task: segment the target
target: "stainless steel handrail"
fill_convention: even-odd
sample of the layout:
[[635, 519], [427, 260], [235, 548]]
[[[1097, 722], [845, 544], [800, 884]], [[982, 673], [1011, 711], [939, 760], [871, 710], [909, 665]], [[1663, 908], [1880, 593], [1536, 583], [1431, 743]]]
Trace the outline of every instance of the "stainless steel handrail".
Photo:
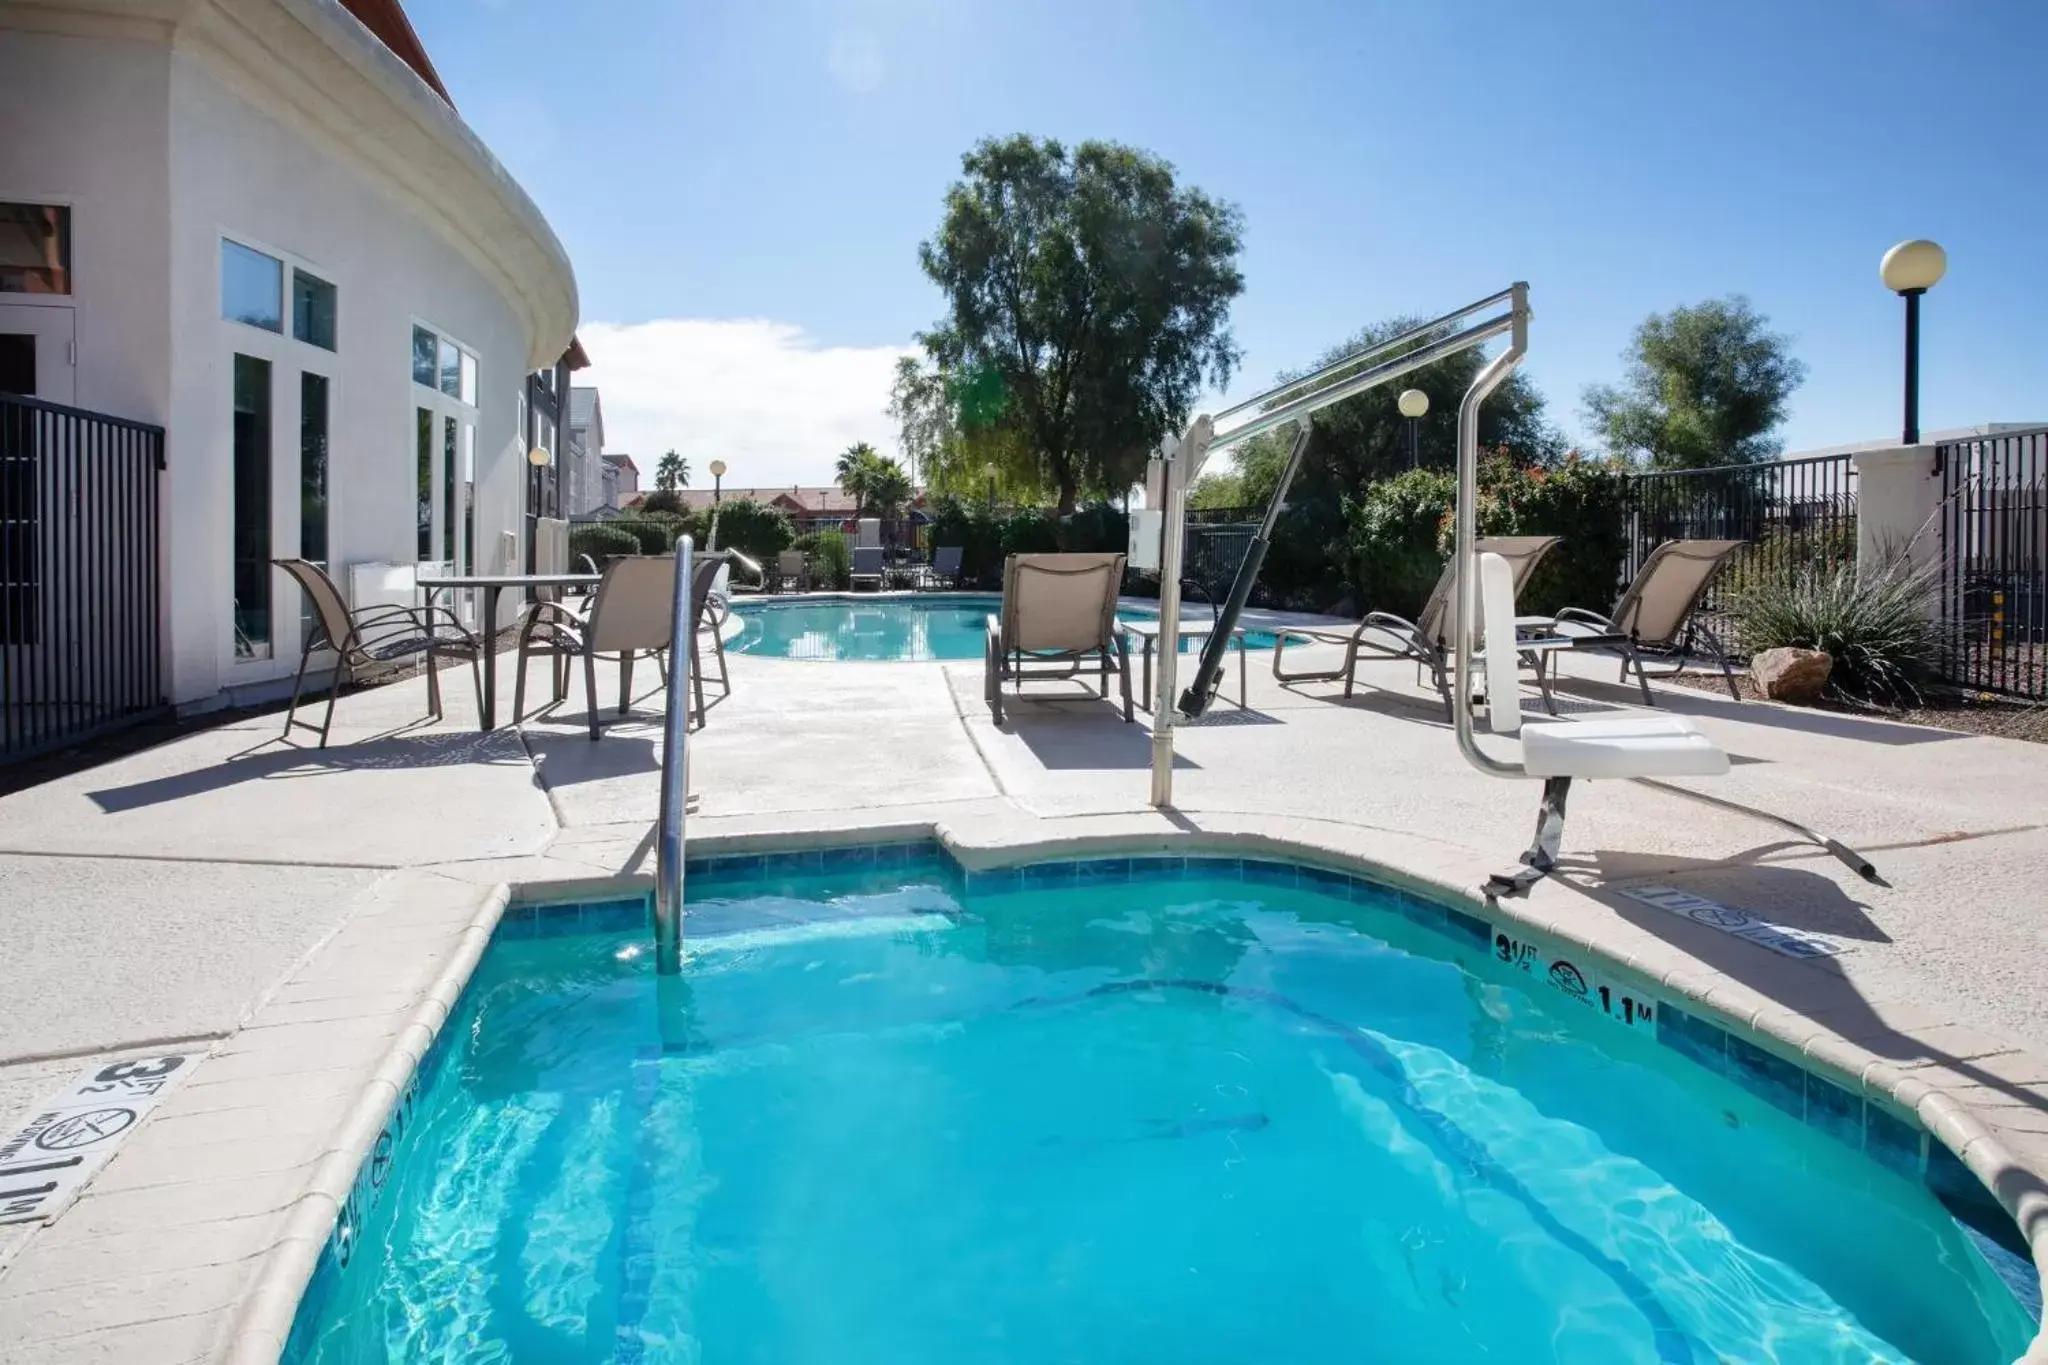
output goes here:
[[680, 973], [685, 859], [685, 821], [688, 785], [688, 737], [690, 716], [692, 640], [695, 628], [693, 595], [694, 545], [690, 535], [678, 538], [675, 548], [676, 573], [671, 612], [670, 669], [664, 720], [664, 737], [656, 844], [654, 915], [657, 975]]
[[1513, 309], [1514, 325], [1509, 346], [1475, 376], [1459, 407], [1457, 442], [1457, 492], [1455, 506], [1454, 582], [1455, 586], [1453, 704], [1454, 729], [1459, 750], [1477, 768], [1492, 775], [1515, 776], [1525, 773], [1522, 763], [1499, 760], [1481, 750], [1474, 734], [1471, 700], [1475, 682], [1472, 673], [1473, 637], [1477, 628], [1478, 562], [1476, 527], [1478, 460], [1478, 417], [1480, 406], [1508, 377], [1527, 353], [1526, 285], [1517, 284]]

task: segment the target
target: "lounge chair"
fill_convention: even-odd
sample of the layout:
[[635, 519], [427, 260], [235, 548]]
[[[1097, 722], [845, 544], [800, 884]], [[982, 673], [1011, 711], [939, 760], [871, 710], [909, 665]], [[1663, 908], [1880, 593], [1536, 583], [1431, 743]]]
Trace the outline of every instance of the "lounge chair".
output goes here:
[[1124, 721], [1131, 722], [1133, 715], [1128, 653], [1116, 624], [1116, 610], [1127, 556], [1114, 553], [1052, 553], [1009, 556], [1005, 562], [1001, 614], [987, 617], [985, 643], [985, 697], [996, 725], [1003, 724], [1002, 683], [1010, 681], [1020, 694], [1024, 681], [1078, 678], [1087, 662], [1099, 661], [1102, 697], [1107, 697], [1111, 670], [1119, 673]]
[[[1409, 659], [1427, 671], [1448, 712], [1451, 706], [1449, 654], [1455, 582], [1455, 561], [1447, 561], [1421, 612], [1413, 622], [1390, 612], [1370, 612], [1354, 627], [1339, 630], [1289, 626], [1277, 628], [1273, 660], [1273, 676], [1283, 684], [1344, 680], [1346, 699], [1353, 695], [1359, 661]], [[1486, 537], [1478, 541], [1479, 552], [1498, 554], [1511, 566], [1517, 591], [1522, 589], [1540, 561], [1562, 539], [1556, 536]], [[1283, 666], [1285, 648], [1290, 639], [1340, 646], [1346, 650], [1342, 664], [1332, 670], [1286, 672]], [[1551, 701], [1546, 678], [1538, 672], [1547, 704]]]
[[958, 588], [963, 566], [964, 547], [958, 546], [936, 548], [926, 574], [926, 582], [932, 586]]
[[809, 572], [807, 556], [800, 550], [785, 550], [778, 555], [776, 565], [776, 591], [807, 591]]
[[[334, 582], [321, 567], [302, 558], [272, 560], [301, 586], [313, 606], [320, 630], [306, 631], [283, 736], [288, 739], [294, 726], [318, 730], [320, 748], [326, 747], [336, 699], [342, 688], [368, 666], [424, 656], [426, 664], [429, 713], [435, 720], [444, 716], [436, 660], [457, 659], [470, 662], [481, 714], [482, 690], [479, 643], [448, 607], [387, 604], [350, 611]], [[334, 649], [336, 657], [324, 719], [318, 727], [295, 718], [312, 655], [322, 644]]]
[[1717, 635], [1695, 615], [1700, 601], [1718, 571], [1746, 541], [1701, 539], [1663, 542], [1649, 555], [1609, 616], [1577, 607], [1562, 610], [1549, 625], [1557, 634], [1569, 637], [1625, 635], [1623, 643], [1595, 647], [1612, 648], [1622, 657], [1620, 679], [1624, 684], [1633, 669], [1646, 705], [1655, 705], [1641, 655], [1646, 652], [1671, 660], [1671, 668], [1657, 676], [1667, 677], [1682, 670], [1697, 647], [1703, 647], [1719, 664], [1732, 697], [1741, 700], [1731, 664]]
[[857, 547], [852, 551], [850, 578], [851, 586], [857, 591], [865, 581], [878, 591], [882, 587], [884, 571], [884, 551], [879, 545]]
[[[513, 713], [514, 725], [522, 718], [528, 661], [537, 654], [551, 657], [555, 701], [565, 699], [569, 662], [578, 656], [584, 660], [589, 736], [595, 742], [602, 734], [596, 695], [596, 662], [598, 655], [617, 655], [620, 668], [620, 716], [630, 711], [632, 666], [638, 657], [652, 656], [666, 679], [664, 654], [670, 647], [676, 560], [669, 556], [622, 556], [609, 563], [585, 613], [580, 614], [555, 601], [536, 603], [520, 633]], [[691, 589], [693, 627], [704, 620], [713, 583], [724, 564], [722, 558], [707, 554], [696, 561]], [[693, 628], [689, 642], [695, 698], [691, 715], [700, 728], [706, 714], [702, 672], [698, 662], [698, 629]]]

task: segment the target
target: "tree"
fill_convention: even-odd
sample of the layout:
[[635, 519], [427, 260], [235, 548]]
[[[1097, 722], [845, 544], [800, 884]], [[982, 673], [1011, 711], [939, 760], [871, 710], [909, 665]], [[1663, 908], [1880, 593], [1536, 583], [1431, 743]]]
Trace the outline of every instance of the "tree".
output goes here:
[[1768, 319], [1738, 295], [1651, 315], [1640, 325], [1623, 357], [1628, 369], [1620, 386], [1588, 386], [1584, 396], [1585, 410], [1613, 455], [1659, 467], [1696, 468], [1764, 462], [1777, 458], [1783, 447], [1773, 434], [1784, 419], [1789, 396], [1805, 378], [1805, 366], [1789, 354], [1789, 337], [1769, 331]]
[[1081, 489], [1112, 496], [1141, 478], [1145, 459], [1167, 431], [1181, 424], [1203, 382], [1224, 385], [1239, 360], [1228, 329], [1228, 307], [1244, 283], [1236, 266], [1242, 219], [1237, 209], [1177, 183], [1171, 165], [1147, 152], [1094, 140], [1075, 147], [1019, 135], [983, 141], [962, 158], [963, 178], [950, 188], [939, 232], [918, 248], [922, 268], [947, 296], [949, 316], [919, 340], [950, 382], [956, 411], [964, 428], [1004, 427], [1027, 443], [1057, 492], [1060, 516], [1071, 515]]
[[659, 491], [669, 492], [688, 487], [691, 475], [688, 460], [671, 448], [659, 460], [656, 467], [656, 486]]
[[986, 495], [989, 468], [993, 465], [1002, 499], [1017, 505], [1042, 503], [1048, 493], [1042, 465], [1025, 436], [1007, 421], [965, 418], [961, 409], [974, 395], [944, 370], [923, 365], [913, 356], [899, 358], [888, 411], [898, 421], [900, 446], [911, 462], [913, 484], [921, 480], [928, 492], [978, 500]]
[[856, 501], [856, 515], [887, 514], [900, 508], [911, 499], [914, 491], [908, 476], [897, 461], [882, 456], [866, 443], [862, 442], [850, 447], [839, 459], [836, 470], [839, 487]]

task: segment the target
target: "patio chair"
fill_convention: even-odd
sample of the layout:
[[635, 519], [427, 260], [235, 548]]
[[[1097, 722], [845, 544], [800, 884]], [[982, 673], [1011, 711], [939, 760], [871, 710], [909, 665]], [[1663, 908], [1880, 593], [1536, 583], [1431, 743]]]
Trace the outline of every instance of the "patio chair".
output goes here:
[[879, 545], [857, 547], [852, 551], [850, 578], [851, 586], [858, 591], [863, 582], [870, 583], [877, 591], [882, 587], [884, 574], [884, 551]]
[[1002, 683], [1011, 681], [1020, 695], [1024, 681], [1075, 679], [1090, 660], [1100, 663], [1101, 695], [1107, 698], [1111, 669], [1120, 676], [1123, 718], [1128, 724], [1133, 718], [1129, 655], [1115, 620], [1126, 555], [1106, 552], [1012, 555], [1005, 560], [1001, 614], [987, 617], [985, 643], [985, 697], [996, 725], [1003, 724]]
[[[1390, 612], [1371, 612], [1350, 629], [1325, 629], [1290, 626], [1275, 628], [1273, 676], [1283, 684], [1344, 680], [1344, 697], [1353, 696], [1357, 665], [1362, 660], [1409, 660], [1426, 669], [1449, 714], [1452, 706], [1449, 658], [1451, 619], [1455, 589], [1455, 563], [1447, 561], [1420, 614], [1412, 621]], [[1520, 592], [1539, 563], [1562, 538], [1557, 536], [1481, 537], [1478, 552], [1500, 555], [1513, 571], [1515, 588]], [[1290, 639], [1341, 646], [1346, 650], [1342, 664], [1334, 669], [1287, 672], [1283, 666], [1285, 648]], [[1539, 671], [1538, 678], [1547, 705], [1555, 711], [1546, 675]]]
[[1682, 670], [1698, 646], [1719, 664], [1732, 697], [1741, 700], [1730, 661], [1716, 633], [1695, 615], [1701, 600], [1719, 570], [1746, 540], [1668, 540], [1649, 555], [1609, 616], [1579, 608], [1564, 608], [1549, 625], [1562, 636], [1624, 635], [1626, 640], [1612, 647], [1621, 657], [1620, 681], [1625, 684], [1633, 669], [1646, 705], [1655, 706], [1642, 658], [1644, 652], [1671, 660], [1671, 667], [1657, 676], [1668, 677]]
[[964, 546], [950, 546], [936, 548], [927, 571], [926, 580], [929, 585], [955, 588], [959, 586], [964, 556]]
[[804, 552], [796, 550], [785, 550], [778, 555], [776, 565], [776, 591], [808, 591], [809, 568], [808, 559]]
[[[444, 716], [436, 661], [457, 658], [470, 662], [481, 715], [482, 695], [479, 643], [448, 607], [387, 604], [350, 611], [337, 587], [322, 567], [301, 558], [272, 560], [298, 583], [312, 604], [320, 629], [306, 632], [283, 736], [288, 739], [294, 726], [318, 730], [320, 748], [326, 747], [336, 700], [342, 688], [368, 666], [424, 656], [426, 664], [429, 713], [434, 720]], [[325, 714], [319, 727], [295, 718], [312, 655], [322, 644], [334, 649], [336, 657]]]
[[[623, 556], [610, 561], [585, 613], [578, 613], [557, 602], [537, 602], [520, 632], [512, 723], [522, 720], [528, 661], [535, 655], [550, 656], [554, 701], [565, 700], [570, 661], [580, 656], [584, 660], [589, 736], [595, 742], [602, 734], [596, 691], [596, 662], [599, 655], [617, 656], [620, 670], [620, 716], [630, 712], [632, 666], [638, 657], [653, 656], [665, 682], [667, 676], [664, 655], [671, 645], [671, 618], [675, 580], [675, 560], [668, 556]], [[691, 588], [691, 621], [699, 627], [706, 614], [713, 583], [724, 564], [722, 558], [709, 554], [696, 561]], [[689, 641], [694, 697], [690, 716], [700, 728], [704, 721], [705, 701], [696, 627]]]

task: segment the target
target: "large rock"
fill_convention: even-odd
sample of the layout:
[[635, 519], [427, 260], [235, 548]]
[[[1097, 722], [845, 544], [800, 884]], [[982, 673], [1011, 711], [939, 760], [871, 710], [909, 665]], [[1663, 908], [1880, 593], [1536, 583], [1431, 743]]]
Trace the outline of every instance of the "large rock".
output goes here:
[[1832, 658], [1826, 651], [1792, 647], [1781, 647], [1762, 651], [1753, 657], [1750, 668], [1751, 675], [1760, 692], [1768, 699], [1802, 705], [1814, 702], [1825, 687], [1832, 669]]

